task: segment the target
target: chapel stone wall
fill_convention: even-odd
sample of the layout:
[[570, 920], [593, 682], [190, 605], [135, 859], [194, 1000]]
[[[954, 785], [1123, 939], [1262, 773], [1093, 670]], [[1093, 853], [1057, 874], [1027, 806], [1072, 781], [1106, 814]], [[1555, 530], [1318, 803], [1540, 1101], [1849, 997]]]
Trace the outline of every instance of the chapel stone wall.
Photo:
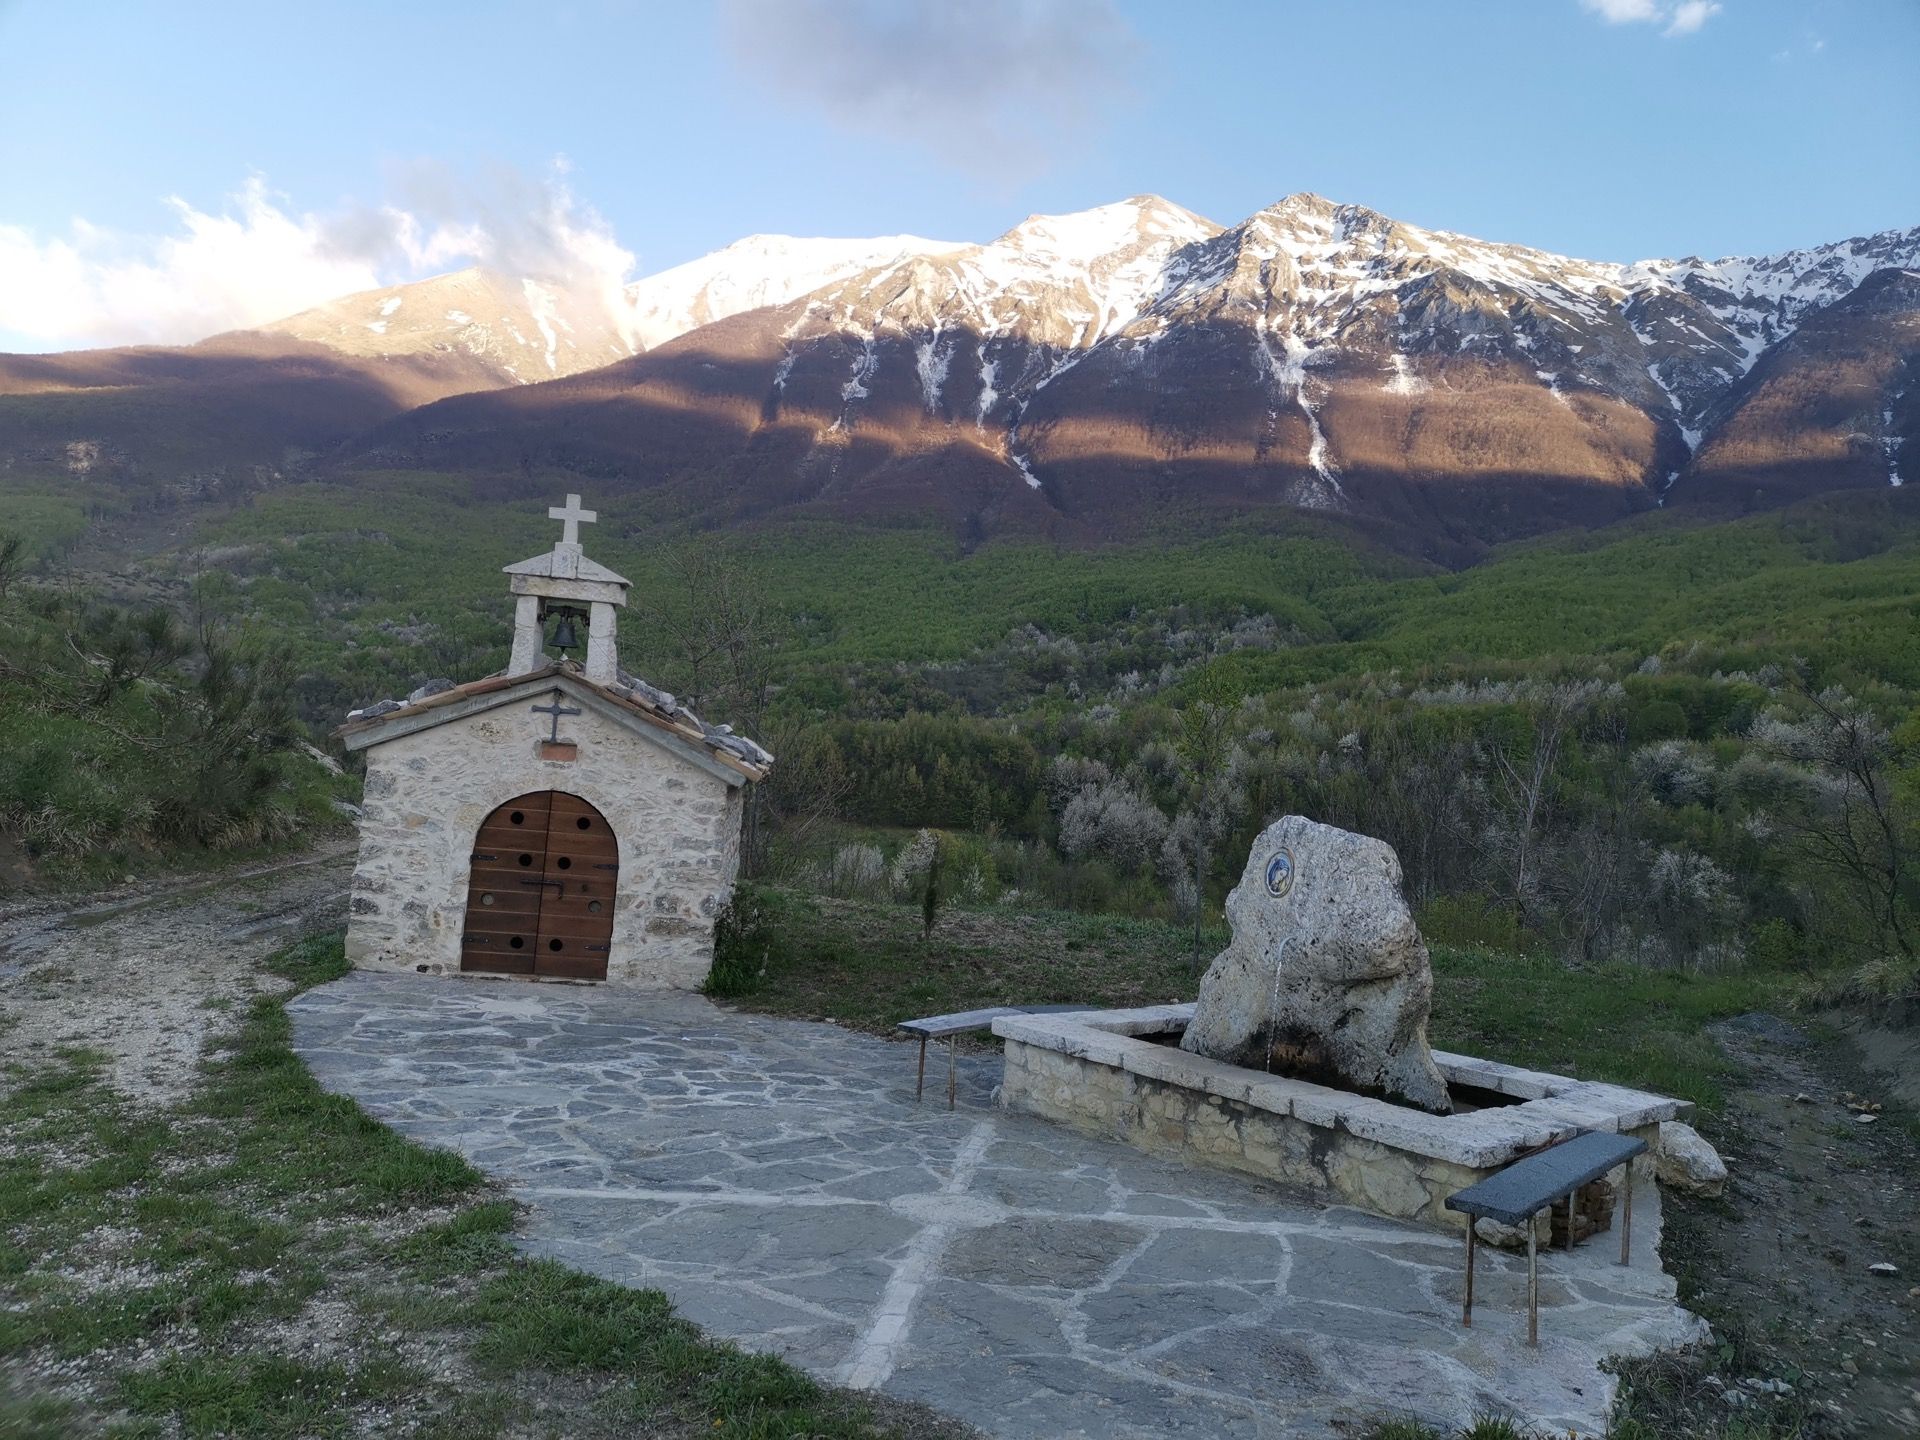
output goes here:
[[672, 750], [588, 710], [566, 723], [579, 748], [572, 761], [543, 759], [522, 707], [505, 707], [456, 720], [374, 746], [368, 751], [359, 861], [354, 878], [347, 946], [348, 959], [360, 969], [435, 973], [458, 972], [473, 842], [483, 819], [504, 801], [531, 791], [558, 790], [579, 795], [600, 810], [614, 829], [620, 860], [607, 982], [645, 988], [695, 989], [711, 968], [714, 917], [731, 893], [738, 867], [742, 792]]

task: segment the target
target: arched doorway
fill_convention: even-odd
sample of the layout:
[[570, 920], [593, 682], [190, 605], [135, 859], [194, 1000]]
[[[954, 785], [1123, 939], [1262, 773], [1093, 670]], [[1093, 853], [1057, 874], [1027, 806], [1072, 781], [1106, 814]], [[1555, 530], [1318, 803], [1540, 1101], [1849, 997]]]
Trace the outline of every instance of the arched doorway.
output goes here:
[[495, 809], [481, 824], [470, 861], [470, 880], [461, 947], [461, 971], [535, 975], [582, 979], [606, 979], [618, 869], [618, 844], [609, 824], [596, 808], [576, 795], [545, 790], [518, 796]]

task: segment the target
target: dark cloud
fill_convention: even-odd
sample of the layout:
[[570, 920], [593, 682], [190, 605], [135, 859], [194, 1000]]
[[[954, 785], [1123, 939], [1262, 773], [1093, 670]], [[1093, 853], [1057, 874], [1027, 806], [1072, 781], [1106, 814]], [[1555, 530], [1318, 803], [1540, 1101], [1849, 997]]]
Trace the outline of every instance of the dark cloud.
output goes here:
[[1126, 93], [1138, 40], [1109, 0], [722, 0], [723, 21], [731, 49], [749, 68], [787, 94], [817, 107], [842, 129], [880, 139], [910, 139], [947, 164], [1020, 179], [1042, 170], [1061, 147], [1079, 138]]

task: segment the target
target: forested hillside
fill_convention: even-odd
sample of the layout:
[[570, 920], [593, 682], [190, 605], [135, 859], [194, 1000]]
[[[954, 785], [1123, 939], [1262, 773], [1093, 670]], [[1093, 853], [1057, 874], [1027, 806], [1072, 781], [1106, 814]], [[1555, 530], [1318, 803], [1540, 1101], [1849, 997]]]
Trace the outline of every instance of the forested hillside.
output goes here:
[[[1386, 552], [1323, 517], [1146, 547], [1062, 548], [1012, 541], [966, 551], [937, 529], [790, 525], [706, 535], [662, 523], [639, 502], [605, 504], [592, 553], [636, 580], [622, 662], [711, 715], [749, 728], [782, 758], [751, 856], [755, 869], [854, 897], [921, 894], [933, 830], [950, 898], [1180, 917], [1216, 911], [1251, 834], [1276, 814], [1295, 810], [1386, 838], [1400, 850], [1412, 894], [1434, 934], [1568, 956], [1686, 966], [1849, 962], [1885, 991], [1912, 988], [1915, 818], [1920, 806], [1920, 503], [1895, 489], [1839, 496], [1733, 522], [1657, 512], [1630, 525], [1519, 544], [1457, 574]], [[318, 739], [353, 706], [502, 664], [509, 611], [498, 568], [541, 544], [539, 506], [479, 502], [458, 478], [411, 474], [287, 488], [187, 513], [188, 543], [84, 582], [73, 569], [115, 524], [110, 495], [42, 494], [6, 622], [47, 675], [98, 673], [116, 631], [72, 591], [98, 585], [284, 652], [285, 679], [262, 682]], [[56, 832], [100, 846], [216, 837], [163, 826], [178, 804], [155, 798], [152, 823], [88, 825], [89, 797], [34, 789], [31, 745], [8, 773], [10, 825], [35, 848]], [[40, 728], [87, 723], [46, 681], [33, 697], [17, 664], [11, 692]], [[168, 643], [167, 672], [195, 681], [226, 661]], [[269, 751], [273, 724], [248, 722]]]

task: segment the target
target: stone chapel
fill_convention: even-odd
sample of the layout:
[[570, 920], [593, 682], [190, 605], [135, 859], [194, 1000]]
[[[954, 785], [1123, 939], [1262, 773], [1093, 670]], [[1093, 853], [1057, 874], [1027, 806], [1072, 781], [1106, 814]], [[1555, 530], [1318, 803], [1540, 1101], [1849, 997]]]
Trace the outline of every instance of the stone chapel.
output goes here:
[[[336, 734], [350, 751], [365, 752], [367, 768], [346, 950], [355, 967], [374, 970], [606, 982], [645, 988], [697, 989], [711, 970], [714, 918], [730, 895], [738, 867], [745, 787], [768, 776], [774, 757], [725, 725], [709, 725], [669, 695], [619, 670], [615, 615], [626, 603], [629, 581], [584, 556], [577, 526], [597, 518], [571, 495], [547, 514], [563, 523], [562, 539], [547, 553], [504, 568], [517, 603], [511, 657], [504, 672], [461, 685], [433, 681], [408, 697], [353, 712]], [[585, 663], [567, 656], [585, 623]]]

